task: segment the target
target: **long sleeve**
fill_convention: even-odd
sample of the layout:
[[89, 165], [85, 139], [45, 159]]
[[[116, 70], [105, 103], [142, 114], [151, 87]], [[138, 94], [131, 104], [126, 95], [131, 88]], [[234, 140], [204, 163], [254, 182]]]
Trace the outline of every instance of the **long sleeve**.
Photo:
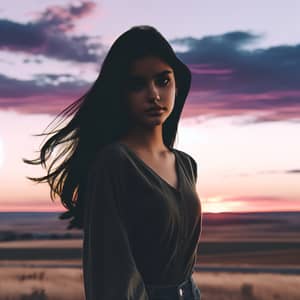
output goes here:
[[126, 229], [122, 221], [119, 203], [119, 201], [126, 201], [125, 197], [122, 193], [120, 182], [120, 163], [112, 156], [106, 152], [97, 157], [96, 162], [89, 174], [87, 182], [85, 195], [84, 199], [85, 203], [84, 232], [83, 253], [83, 265], [84, 287], [86, 300], [149, 300], [144, 283], [140, 273], [137, 268], [131, 249]]

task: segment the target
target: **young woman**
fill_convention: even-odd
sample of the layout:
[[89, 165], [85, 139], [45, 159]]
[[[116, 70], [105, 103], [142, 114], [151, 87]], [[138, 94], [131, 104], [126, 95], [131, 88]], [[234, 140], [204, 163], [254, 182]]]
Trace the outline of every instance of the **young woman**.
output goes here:
[[[42, 146], [39, 160], [23, 161], [34, 164], [45, 164], [56, 146], [63, 145], [48, 170], [47, 176], [39, 178], [29, 178], [38, 182], [47, 181], [51, 187], [51, 200], [54, 194], [58, 194], [64, 206], [68, 209], [60, 218], [71, 218], [68, 228], [82, 228], [84, 233], [83, 248], [83, 268], [85, 296], [87, 300], [150, 300], [169, 299], [200, 300], [200, 291], [192, 277], [201, 231], [202, 218], [201, 203], [196, 191], [197, 165], [192, 156], [173, 147], [174, 142], [181, 113], [190, 88], [191, 72], [176, 56], [168, 41], [152, 26], [135, 26], [124, 33], [114, 42], [103, 62], [99, 75], [92, 87], [86, 94], [63, 111], [64, 115], [72, 118], [62, 129], [53, 131], [54, 135]], [[52, 171], [54, 165], [60, 158], [62, 162], [56, 169]]]

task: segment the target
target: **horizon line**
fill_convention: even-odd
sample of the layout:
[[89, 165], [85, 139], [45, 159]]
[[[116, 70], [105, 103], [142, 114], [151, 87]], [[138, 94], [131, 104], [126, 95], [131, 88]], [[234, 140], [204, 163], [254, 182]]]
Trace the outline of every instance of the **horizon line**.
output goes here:
[[[284, 213], [291, 212], [299, 212], [300, 214], [300, 210], [271, 210], [267, 211], [230, 211], [212, 212], [210, 211], [202, 212], [202, 214], [217, 214], [236, 213], [241, 213], [239, 214], [246, 213], [279, 213], [286, 212]], [[46, 211], [48, 210], [42, 211], [1, 211], [0, 209], [0, 213], [63, 213], [67, 211], [68, 210], [62, 211], [50, 211], [52, 210]]]

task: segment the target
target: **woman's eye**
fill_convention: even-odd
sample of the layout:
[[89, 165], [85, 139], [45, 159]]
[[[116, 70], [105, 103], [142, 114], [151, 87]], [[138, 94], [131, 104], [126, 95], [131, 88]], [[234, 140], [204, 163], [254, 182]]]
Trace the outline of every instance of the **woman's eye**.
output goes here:
[[169, 78], [163, 78], [159, 80], [158, 81], [159, 85], [166, 86], [169, 82], [170, 81]]

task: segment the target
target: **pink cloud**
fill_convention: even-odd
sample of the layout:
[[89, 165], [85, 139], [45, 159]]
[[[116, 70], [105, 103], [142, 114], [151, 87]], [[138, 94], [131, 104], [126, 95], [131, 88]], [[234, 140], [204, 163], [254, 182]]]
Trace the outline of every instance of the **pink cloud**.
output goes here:
[[84, 17], [90, 14], [96, 7], [96, 3], [92, 1], [83, 1], [77, 5], [71, 4], [65, 7], [56, 5], [57, 6], [51, 6], [47, 8], [44, 12], [37, 14], [36, 24], [41, 25], [47, 30], [54, 30], [52, 29], [58, 30], [62, 32], [67, 32], [73, 29], [74, 25], [73, 21]]
[[192, 73], [196, 74], [209, 75], [226, 75], [231, 74], [234, 72], [230, 69], [213, 68], [211, 65], [207, 64], [188, 64], [189, 67], [192, 72]]

